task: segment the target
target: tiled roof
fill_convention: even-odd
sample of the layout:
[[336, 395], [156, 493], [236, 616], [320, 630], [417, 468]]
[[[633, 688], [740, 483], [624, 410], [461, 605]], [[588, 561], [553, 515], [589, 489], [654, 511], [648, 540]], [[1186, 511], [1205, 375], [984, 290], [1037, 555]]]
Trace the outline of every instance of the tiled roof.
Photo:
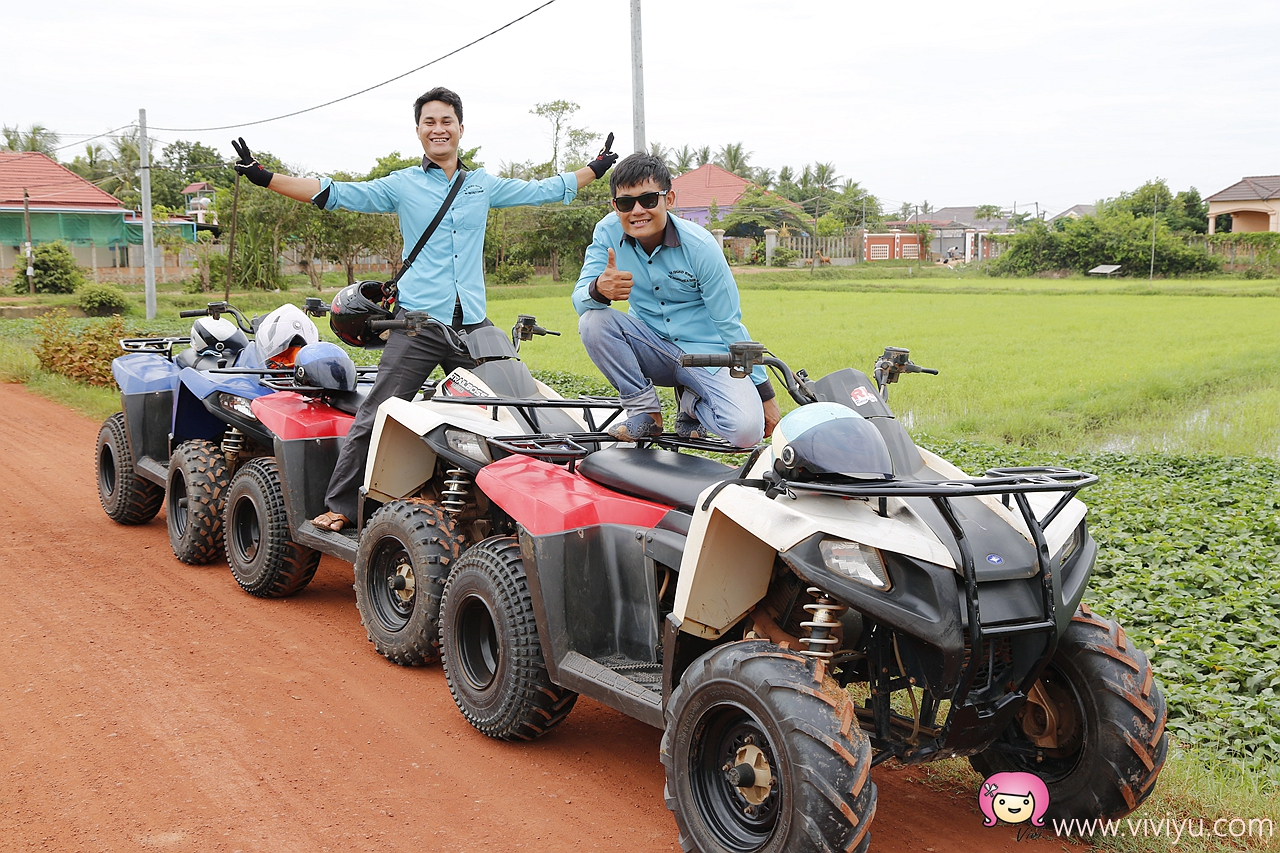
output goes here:
[[675, 210], [708, 208], [713, 198], [723, 215], [743, 195], [750, 182], [718, 166], [708, 163], [673, 179], [672, 186], [676, 193]]
[[1280, 175], [1247, 177], [1225, 189], [1208, 197], [1205, 201], [1221, 201], [1264, 200], [1280, 198]]
[[1096, 205], [1088, 204], [1077, 204], [1063, 211], [1052, 217], [1049, 221], [1055, 221], [1064, 217], [1071, 218], [1078, 218], [1084, 216], [1094, 216], [1096, 212]]
[[208, 182], [195, 182], [190, 184], [184, 189], [182, 190], [182, 194], [193, 194], [202, 191], [206, 191], [212, 188]]
[[0, 206], [10, 208], [22, 206], [24, 188], [28, 191], [31, 209], [66, 208], [98, 208], [117, 211], [122, 208], [119, 200], [41, 153], [0, 151]]

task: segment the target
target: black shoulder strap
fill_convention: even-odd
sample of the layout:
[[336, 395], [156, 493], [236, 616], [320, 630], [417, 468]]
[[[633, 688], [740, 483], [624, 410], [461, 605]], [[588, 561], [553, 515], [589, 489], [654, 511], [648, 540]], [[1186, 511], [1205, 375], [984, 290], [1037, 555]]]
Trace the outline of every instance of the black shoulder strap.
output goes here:
[[411, 265], [439, 225], [465, 181], [466, 170], [459, 166], [457, 179], [447, 195], [437, 213], [425, 230], [410, 253], [403, 262], [399, 270], [389, 284], [395, 285]]

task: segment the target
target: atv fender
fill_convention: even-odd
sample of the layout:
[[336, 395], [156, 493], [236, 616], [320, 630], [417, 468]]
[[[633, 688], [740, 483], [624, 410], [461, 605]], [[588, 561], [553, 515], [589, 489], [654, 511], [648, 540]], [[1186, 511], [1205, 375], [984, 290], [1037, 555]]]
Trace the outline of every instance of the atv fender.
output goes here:
[[434, 475], [437, 455], [422, 438], [440, 426], [455, 426], [459, 429], [485, 436], [509, 435], [515, 430], [509, 420], [494, 420], [488, 407], [426, 401], [410, 402], [393, 397], [382, 403], [375, 418], [364, 484], [369, 497], [384, 503], [413, 496]]
[[704, 512], [701, 507], [714, 486], [700, 494], [680, 567], [673, 610], [685, 632], [713, 639], [735, 623], [766, 594], [777, 552], [789, 550], [802, 541], [819, 533], [883, 548], [955, 570], [956, 566], [948, 550], [916, 515], [901, 501], [889, 500], [889, 517], [882, 517], [866, 502], [819, 495], [767, 498], [759, 490], [748, 487], [722, 488]]

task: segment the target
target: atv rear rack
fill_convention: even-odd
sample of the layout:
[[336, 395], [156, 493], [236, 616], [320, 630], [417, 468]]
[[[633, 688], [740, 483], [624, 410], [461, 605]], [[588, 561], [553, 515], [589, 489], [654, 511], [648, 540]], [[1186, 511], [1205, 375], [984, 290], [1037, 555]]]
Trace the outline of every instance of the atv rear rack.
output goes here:
[[171, 358], [175, 346], [190, 345], [190, 336], [157, 336], [119, 339], [120, 348], [127, 353], [151, 353], [163, 355], [167, 358]]

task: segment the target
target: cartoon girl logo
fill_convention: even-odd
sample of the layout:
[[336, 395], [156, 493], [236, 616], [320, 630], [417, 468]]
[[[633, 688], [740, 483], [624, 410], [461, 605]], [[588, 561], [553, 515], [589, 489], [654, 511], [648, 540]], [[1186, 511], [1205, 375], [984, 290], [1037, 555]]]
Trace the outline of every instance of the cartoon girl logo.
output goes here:
[[1045, 783], [1036, 775], [1024, 772], [1000, 772], [988, 777], [983, 783], [979, 798], [979, 805], [985, 817], [984, 826], [992, 827], [999, 821], [1009, 824], [1017, 824], [1029, 822], [1038, 828], [1044, 825], [1044, 816], [1049, 804], [1049, 795]]

